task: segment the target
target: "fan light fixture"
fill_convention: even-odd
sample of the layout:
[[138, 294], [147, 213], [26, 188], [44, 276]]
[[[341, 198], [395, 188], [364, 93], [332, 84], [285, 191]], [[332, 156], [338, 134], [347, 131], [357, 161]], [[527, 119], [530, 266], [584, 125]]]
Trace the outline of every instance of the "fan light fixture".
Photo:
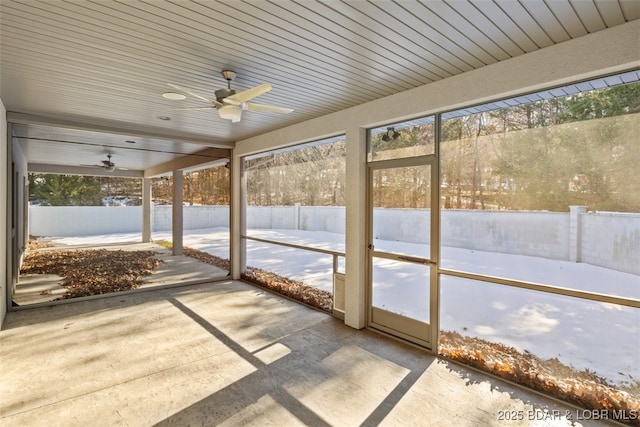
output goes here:
[[389, 127], [385, 133], [383, 134], [382, 139], [384, 142], [388, 142], [392, 140], [396, 140], [400, 135], [401, 134], [392, 127]]
[[234, 123], [240, 121], [241, 117], [242, 109], [240, 106], [230, 105], [223, 105], [218, 108], [218, 113], [221, 118], [230, 120]]

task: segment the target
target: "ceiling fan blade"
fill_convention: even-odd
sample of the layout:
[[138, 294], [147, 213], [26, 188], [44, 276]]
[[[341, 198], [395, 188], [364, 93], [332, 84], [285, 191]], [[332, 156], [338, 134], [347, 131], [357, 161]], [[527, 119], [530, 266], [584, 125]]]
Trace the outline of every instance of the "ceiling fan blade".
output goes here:
[[179, 108], [171, 109], [175, 111], [186, 110], [207, 110], [216, 109], [216, 106], [208, 106], [206, 107], [195, 107], [183, 108]]
[[224, 102], [230, 104], [235, 105], [239, 105], [267, 92], [272, 89], [271, 85], [267, 83], [262, 84], [257, 86], [224, 98]]
[[290, 108], [281, 107], [269, 105], [260, 104], [252, 103], [244, 103], [244, 109], [249, 111], [266, 112], [271, 112], [287, 114], [293, 112], [294, 110]]
[[211, 98], [200, 95], [194, 92], [190, 89], [169, 83], [167, 83], [167, 85], [174, 88], [191, 95], [195, 97], [214, 104], [219, 104], [217, 100], [215, 98]]

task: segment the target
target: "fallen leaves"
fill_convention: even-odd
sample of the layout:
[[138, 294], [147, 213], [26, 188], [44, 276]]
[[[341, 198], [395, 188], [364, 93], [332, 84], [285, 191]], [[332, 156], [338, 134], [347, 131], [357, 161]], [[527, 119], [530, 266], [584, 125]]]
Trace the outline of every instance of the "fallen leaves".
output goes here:
[[241, 278], [257, 285], [268, 289], [327, 312], [332, 312], [333, 308], [333, 294], [307, 285], [301, 282], [292, 280], [274, 273], [260, 269], [251, 267], [247, 267], [247, 271], [241, 275]]
[[[246, 272], [241, 274], [241, 279], [278, 293], [284, 295], [308, 305], [330, 313], [333, 311], [333, 295], [329, 292], [314, 288], [298, 281], [292, 280], [268, 271], [252, 267], [247, 267]], [[183, 253], [198, 260], [218, 267], [230, 271], [230, 261], [227, 259], [223, 259], [207, 253], [187, 247], [183, 247]], [[165, 247], [171, 249], [172, 243], [165, 241], [156, 241], [155, 243]]]
[[45, 240], [40, 240], [38, 237], [29, 235], [29, 238], [28, 247], [30, 251], [33, 250], [44, 248], [52, 247], [53, 245], [49, 242]]
[[150, 251], [131, 251], [98, 249], [94, 250], [82, 249], [56, 250], [34, 251], [28, 253], [25, 258], [21, 270], [21, 274], [56, 274], [64, 278], [61, 284], [67, 289], [65, 293], [61, 298], [66, 299], [128, 290], [138, 288], [143, 281], [143, 277], [150, 275], [162, 261], [155, 258], [156, 252]]
[[230, 271], [230, 261], [227, 259], [223, 259], [207, 253], [197, 250], [186, 247], [184, 247], [183, 250], [184, 255], [191, 257], [205, 263], [215, 266], [224, 270]]
[[[183, 254], [204, 263], [215, 266], [229, 272], [231, 268], [230, 264], [230, 260], [221, 258], [199, 250], [194, 249], [187, 247], [183, 247]], [[168, 249], [172, 249], [172, 243], [164, 240], [160, 240], [155, 242], [155, 243]]]
[[[440, 335], [439, 348], [440, 355], [475, 367], [512, 381], [591, 410], [606, 410], [611, 412], [640, 413], [640, 382], [638, 381], [621, 386], [612, 385], [594, 372], [587, 369], [579, 371], [562, 363], [556, 358], [544, 360], [527, 351], [521, 352], [512, 347], [462, 335], [451, 331], [442, 331]], [[626, 420], [629, 424], [640, 425], [640, 419]]]

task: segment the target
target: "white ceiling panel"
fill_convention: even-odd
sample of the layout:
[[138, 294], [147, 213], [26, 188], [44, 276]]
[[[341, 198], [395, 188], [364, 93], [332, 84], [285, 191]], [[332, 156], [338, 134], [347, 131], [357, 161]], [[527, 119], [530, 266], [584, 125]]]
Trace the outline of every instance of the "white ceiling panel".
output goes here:
[[[308, 1], [226, 0], [126, 1], [92, 0], [0, 0], [0, 96], [9, 113], [48, 118], [48, 126], [37, 131], [55, 134], [55, 121], [103, 125], [104, 129], [132, 130], [135, 135], [166, 135], [170, 138], [153, 138], [158, 148], [172, 138], [197, 141], [196, 146], [228, 147], [238, 140], [341, 110], [610, 27], [640, 18], [640, 2], [636, 0], [337, 0]], [[255, 102], [293, 108], [290, 114], [264, 113], [244, 111], [238, 124], [220, 118], [215, 110], [177, 110], [207, 105], [191, 95], [185, 101], [172, 101], [161, 97], [163, 92], [174, 91], [167, 83], [181, 85], [210, 98], [227, 84], [219, 72], [226, 69], [237, 72], [231, 88], [241, 91], [269, 81], [273, 89], [257, 98]], [[30, 161], [73, 162], [68, 145], [60, 145], [57, 157], [55, 137], [46, 143], [25, 137], [21, 140]], [[128, 146], [129, 160], [141, 162], [135, 169], [151, 168], [178, 154], [143, 152], [137, 154]], [[29, 124], [21, 121], [21, 131], [29, 133]], [[91, 141], [102, 141], [96, 134]]]

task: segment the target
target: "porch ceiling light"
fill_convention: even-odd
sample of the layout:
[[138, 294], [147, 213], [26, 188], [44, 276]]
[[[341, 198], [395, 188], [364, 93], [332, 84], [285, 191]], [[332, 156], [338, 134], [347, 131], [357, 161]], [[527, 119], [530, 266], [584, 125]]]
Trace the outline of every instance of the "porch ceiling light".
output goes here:
[[186, 99], [186, 96], [182, 94], [173, 92], [166, 92], [161, 95], [164, 97], [164, 98], [172, 100], [182, 100]]

